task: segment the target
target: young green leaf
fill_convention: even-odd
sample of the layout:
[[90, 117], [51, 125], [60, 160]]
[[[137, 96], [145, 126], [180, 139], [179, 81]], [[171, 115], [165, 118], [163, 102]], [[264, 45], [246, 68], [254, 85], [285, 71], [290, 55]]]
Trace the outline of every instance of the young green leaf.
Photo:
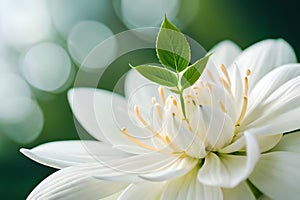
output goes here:
[[202, 58], [189, 67], [184, 73], [181, 79], [181, 83], [182, 89], [184, 89], [189, 87], [195, 83], [200, 77], [202, 73], [206, 66], [210, 56], [212, 55], [210, 54]]
[[132, 68], [138, 71], [138, 72], [146, 78], [160, 85], [171, 87], [176, 87], [178, 84], [178, 80], [176, 74], [171, 71], [167, 69], [161, 67], [148, 65], [140, 65]]
[[156, 43], [156, 47], [157, 55], [161, 64], [166, 67], [174, 71], [179, 72], [183, 71], [189, 64], [190, 59], [191, 55], [190, 51], [190, 47], [185, 37], [176, 26], [169, 22], [167, 18], [165, 17], [158, 35]]

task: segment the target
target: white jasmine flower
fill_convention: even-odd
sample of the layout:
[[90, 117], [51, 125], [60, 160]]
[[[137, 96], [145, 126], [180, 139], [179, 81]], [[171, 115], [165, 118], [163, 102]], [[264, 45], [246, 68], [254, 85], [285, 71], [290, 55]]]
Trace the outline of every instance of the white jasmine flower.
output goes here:
[[[159, 87], [158, 92], [145, 88], [133, 99], [138, 103], [134, 108], [134, 117], [128, 116], [128, 99], [104, 90], [82, 88], [72, 89], [69, 93], [69, 99], [74, 114], [83, 127], [98, 141], [67, 141], [47, 143], [29, 150], [23, 148], [21, 152], [32, 159], [43, 164], [60, 169], [40, 183], [29, 195], [28, 199], [148, 199], [174, 200], [192, 199], [255, 199], [252, 189], [253, 185], [265, 196], [275, 199], [297, 199], [299, 192], [297, 186], [300, 180], [300, 176], [297, 172], [300, 166], [300, 133], [283, 134], [300, 128], [300, 65], [296, 64], [296, 57], [291, 47], [284, 40], [265, 40], [254, 45], [242, 52], [236, 45], [228, 41], [221, 42], [213, 49], [214, 53], [200, 79], [190, 88], [184, 91], [186, 116], [182, 112], [177, 96]], [[130, 72], [127, 78], [125, 90], [127, 98], [146, 81], [135, 72]], [[132, 118], [136, 120], [142, 127], [134, 125]], [[151, 121], [145, 111], [151, 110]]]

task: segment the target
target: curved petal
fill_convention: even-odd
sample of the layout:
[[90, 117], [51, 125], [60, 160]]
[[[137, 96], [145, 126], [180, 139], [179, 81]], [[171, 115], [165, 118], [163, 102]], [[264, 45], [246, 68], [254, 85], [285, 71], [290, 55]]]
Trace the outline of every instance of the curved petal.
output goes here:
[[222, 189], [223, 193], [224, 200], [242, 200], [240, 199], [247, 200], [256, 200], [256, 199], [250, 188], [246, 182], [242, 182], [237, 186], [236, 187], [229, 189], [225, 189], [227, 188]]
[[92, 172], [80, 166], [71, 167], [65, 168], [56, 172], [48, 177], [39, 184], [30, 194], [26, 200], [42, 200], [47, 199], [51, 200], [58, 199], [70, 200], [77, 199], [93, 200], [107, 197], [125, 188], [128, 184], [113, 182], [109, 182], [96, 179], [92, 177]]
[[277, 145], [271, 150], [274, 151], [286, 151], [291, 152], [300, 153], [300, 131], [292, 133], [286, 134], [285, 134]]
[[83, 163], [99, 162], [118, 159], [128, 156], [129, 155], [125, 153], [112, 148], [110, 145], [101, 142], [95, 141], [61, 141], [57, 142], [52, 142], [40, 145], [32, 149], [21, 149], [20, 151], [26, 156], [35, 161], [48, 166], [59, 169]]
[[118, 200], [131, 200], [135, 199], [152, 200], [158, 200], [160, 196], [162, 191], [165, 184], [164, 182], [159, 183], [157, 182], [143, 182], [136, 184], [132, 184], [125, 189], [119, 197]]
[[272, 199], [284, 199], [295, 200], [299, 199], [299, 188], [300, 176], [299, 172], [300, 164], [300, 154], [291, 152], [273, 152], [266, 154], [262, 155], [260, 160], [249, 178], [252, 183], [261, 191]]
[[247, 124], [256, 119], [258, 115], [262, 113], [262, 108], [261, 107], [265, 105], [265, 101], [284, 84], [300, 75], [300, 64], [288, 64], [277, 68], [273, 70], [261, 79], [255, 86], [249, 96], [249, 106], [244, 120], [246, 124]]
[[260, 114], [255, 115], [258, 116], [256, 120], [246, 126], [246, 129], [250, 132], [260, 135], [272, 134], [289, 132], [300, 128], [300, 76], [295, 77], [280, 87], [275, 91], [265, 100], [260, 107]]
[[240, 69], [242, 75], [246, 75], [247, 68], [252, 72], [249, 78], [249, 92], [257, 82], [265, 75], [273, 69], [279, 66], [289, 63], [293, 63], [297, 62], [295, 54], [291, 46], [287, 42], [282, 39], [278, 39], [276, 40], [272, 39], [268, 39], [257, 43], [244, 50], [240, 56], [234, 61]]
[[175, 156], [165, 155], [157, 153], [150, 154], [146, 154], [134, 156], [127, 158], [121, 159], [117, 161], [105, 162], [106, 166], [114, 170], [116, 172], [108, 173], [102, 173], [101, 175], [97, 175], [96, 177], [103, 180], [121, 181], [126, 180], [135, 176], [135, 180], [140, 180], [144, 179], [154, 181], [161, 181], [166, 180], [184, 175], [186, 173], [198, 163], [197, 159], [193, 159], [188, 157], [184, 158], [180, 158]]
[[198, 180], [205, 185], [222, 187], [227, 188], [232, 188], [236, 186], [241, 182], [245, 180], [250, 174], [254, 168], [259, 158], [260, 153], [259, 152], [259, 147], [254, 136], [248, 133], [245, 133], [245, 137], [247, 146], [247, 156], [229, 155], [222, 155], [218, 156], [214, 153], [210, 153], [206, 158], [204, 164], [200, 169], [198, 173]]
[[148, 174], [142, 175], [140, 177], [147, 180], [154, 181], [161, 181], [168, 180], [179, 177], [184, 175], [190, 171], [194, 168], [197, 163], [198, 165], [198, 161], [199, 160], [187, 157], [186, 158], [182, 158], [175, 162], [171, 165], [164, 169], [159, 170], [156, 172]]
[[212, 58], [217, 65], [223, 64], [226, 66], [227, 66], [231, 65], [235, 58], [241, 53], [241, 49], [233, 42], [229, 40], [224, 40], [216, 45], [211, 49], [209, 53], [213, 52]]
[[[129, 153], [143, 153], [147, 150], [142, 151], [138, 148], [133, 148], [137, 146], [137, 145], [128, 139], [121, 130], [123, 127], [127, 127], [128, 132], [132, 133], [132, 137], [139, 139], [143, 139], [143, 143], [152, 143], [151, 139], [146, 131], [134, 123], [133, 119], [129, 116], [128, 111], [127, 102], [125, 98], [119, 95], [105, 90], [99, 89], [77, 88], [79, 89], [74, 89], [69, 92], [73, 98], [72, 99], [72, 107], [73, 111], [81, 123], [86, 122], [87, 126], [91, 123], [95, 127], [97, 127], [98, 138], [101, 132], [101, 137], [100, 139], [108, 142], [114, 145], [121, 145], [132, 146], [131, 150], [134, 151]], [[85, 110], [86, 106], [90, 109]], [[84, 103], [85, 100], [88, 104]]]
[[77, 89], [73, 89], [69, 90], [68, 95], [69, 104], [70, 104], [72, 111], [76, 118], [88, 133], [98, 140], [107, 142], [107, 140], [102, 133], [103, 133], [103, 131], [99, 125], [97, 121], [95, 109], [94, 104], [95, 99], [94, 98], [94, 94], [96, 91], [96, 89], [88, 88], [75, 88]]
[[[258, 145], [259, 145], [260, 152], [264, 152], [268, 151], [278, 144], [278, 143], [281, 139], [283, 134], [278, 134], [274, 135], [260, 135], [256, 137]], [[241, 137], [231, 144], [224, 148], [218, 151], [218, 152], [223, 153], [231, 153], [239, 151], [245, 151], [246, 144], [245, 140], [245, 136], [241, 136]]]
[[163, 192], [161, 198], [161, 200], [172, 200], [193, 199], [197, 199], [222, 200], [223, 198], [221, 188], [216, 187], [212, 187], [201, 184], [197, 179], [196, 174], [197, 176], [197, 169], [194, 169], [188, 174], [180, 178], [171, 181], [167, 184], [166, 188]]

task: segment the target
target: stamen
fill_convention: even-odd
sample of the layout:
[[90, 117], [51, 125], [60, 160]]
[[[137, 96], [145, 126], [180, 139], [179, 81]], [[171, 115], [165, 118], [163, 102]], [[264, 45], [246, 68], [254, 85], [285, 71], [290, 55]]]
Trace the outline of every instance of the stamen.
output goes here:
[[176, 99], [173, 99], [173, 105], [177, 107], [178, 105]]
[[155, 105], [156, 103], [157, 102], [155, 97], [152, 97], [152, 104]]
[[220, 78], [220, 80], [225, 88], [231, 96], [233, 99], [234, 97], [232, 93], [231, 89], [228, 83], [227, 84], [227, 80], [226, 82], [224, 78]]
[[131, 135], [127, 132], [126, 128], [124, 128], [126, 127], [122, 128], [122, 131], [127, 138], [134, 143], [139, 146], [152, 151], [157, 151], [159, 150], [153, 147], [143, 143], [140, 141], [136, 139]]
[[211, 80], [212, 82], [216, 82], [212, 74], [209, 69], [206, 69], [207, 74]]
[[248, 75], [244, 78], [244, 96], [242, 110], [238, 120], [237, 121], [235, 126], [240, 126], [241, 122], [245, 116], [247, 110], [248, 102], [248, 95], [249, 85], [249, 81], [247, 76], [248, 76], [252, 73], [251, 72], [248, 68], [246, 75]]
[[231, 81], [227, 70], [225, 66], [223, 65], [225, 64], [221, 64], [220, 66], [221, 70], [225, 76], [229, 85], [231, 85]]
[[243, 105], [241, 113], [239, 119], [237, 121], [235, 126], [238, 127], [236, 126], [240, 126], [241, 122], [243, 119], [246, 113], [248, 102], [248, 97], [244, 96]]
[[223, 103], [221, 102], [223, 101], [219, 101], [219, 104], [221, 108], [224, 113], [227, 113], [227, 111]]
[[136, 114], [138, 118], [145, 127], [152, 132], [154, 136], [155, 136], [161, 140], [163, 140], [163, 139], [158, 132], [155, 131], [144, 119], [139, 111], [137, 104], [136, 106], [135, 104], [134, 109]]
[[155, 106], [157, 110], [158, 117], [161, 119], [162, 119], [162, 114], [160, 106], [157, 102], [155, 105]]
[[250, 76], [251, 72], [250, 68], [249, 70], [248, 68], [246, 74], [248, 76]]
[[162, 103], [163, 107], [165, 104], [165, 99], [164, 88], [163, 87], [159, 87], [158, 90]]

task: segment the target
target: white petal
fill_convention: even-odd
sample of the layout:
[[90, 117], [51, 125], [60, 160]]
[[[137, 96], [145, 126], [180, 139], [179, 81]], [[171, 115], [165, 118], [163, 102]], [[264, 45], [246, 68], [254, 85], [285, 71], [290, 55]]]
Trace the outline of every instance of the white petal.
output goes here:
[[98, 162], [119, 159], [129, 155], [122, 152], [112, 148], [110, 145], [101, 142], [95, 141], [61, 141], [57, 142], [52, 142], [40, 145], [30, 150], [28, 149], [21, 149], [20, 151], [25, 155], [35, 161], [45, 165], [59, 169], [83, 163]]
[[95, 138], [101, 141], [107, 141], [105, 137], [102, 135], [103, 131], [99, 125], [97, 121], [95, 109], [94, 105], [96, 100], [93, 98], [95, 98], [94, 94], [96, 91], [96, 89], [89, 88], [76, 88], [78, 89], [73, 89], [69, 90], [68, 95], [68, 99], [74, 115], [76, 116], [76, 118], [80, 123], [88, 132], [90, 134]]
[[222, 192], [220, 188], [216, 187], [212, 187], [201, 184], [197, 179], [197, 169], [194, 169], [188, 174], [180, 178], [171, 181], [167, 184], [166, 188], [163, 192], [161, 198], [161, 200], [180, 200], [185, 199], [192, 200], [196, 199], [213, 200], [222, 200]]
[[260, 113], [255, 121], [247, 125], [246, 129], [247, 128], [250, 132], [261, 135], [281, 133], [288, 132], [299, 129], [300, 127], [300, 76], [292, 79], [283, 85], [270, 95], [260, 107]]
[[209, 53], [212, 52], [213, 52], [212, 58], [217, 65], [223, 64], [226, 66], [227, 66], [231, 65], [234, 59], [241, 53], [241, 49], [233, 42], [229, 40], [226, 40], [219, 43], [212, 48]]
[[78, 199], [93, 200], [103, 198], [111, 195], [125, 188], [128, 184], [113, 182], [102, 181], [94, 178], [92, 176], [93, 173], [91, 171], [85, 170], [79, 166], [71, 167], [65, 168], [56, 172], [48, 177], [39, 184], [30, 194], [26, 200], [45, 200], [43, 199], [52, 200], [60, 199], [69, 200]]
[[164, 187], [165, 183], [161, 182], [162, 183], [156, 182], [143, 182], [136, 184], [132, 184], [125, 189], [118, 199], [119, 200], [131, 200], [135, 199], [146, 200], [158, 200]]
[[133, 156], [129, 158], [120, 159], [119, 161], [106, 162], [105, 165], [115, 170], [115, 172], [105, 174], [97, 175], [97, 178], [105, 180], [112, 180], [114, 181], [127, 180], [133, 176], [137, 176], [133, 181], [139, 180], [137, 177], [144, 179], [156, 181], [161, 181], [166, 180], [184, 175], [199, 162], [195, 159], [189, 158], [181, 158], [174, 156], [165, 155], [157, 153], [151, 153], [153, 154], [148, 154]]
[[[127, 102], [125, 98], [117, 94], [115, 94], [105, 90], [97, 89], [80, 88], [78, 89], [73, 89], [70, 93], [73, 98], [73, 102], [72, 107], [73, 111], [78, 118], [83, 120], [87, 122], [87, 126], [90, 120], [94, 126], [97, 126], [98, 136], [101, 132], [101, 139], [109, 142], [114, 145], [118, 145], [137, 146], [132, 142], [122, 133], [121, 128], [126, 127], [129, 133], [134, 137], [138, 139], [143, 139], [143, 143], [152, 143], [151, 139], [148, 133], [133, 123], [132, 119], [129, 117], [128, 113]], [[90, 109], [85, 110], [87, 105]], [[139, 152], [130, 152], [133, 153], [141, 153]], [[84, 102], [86, 100], [87, 104]]]
[[250, 188], [246, 182], [241, 182], [239, 185], [233, 188], [229, 189], [222, 189], [223, 193], [224, 200], [242, 200], [240, 199], [247, 200], [256, 200], [256, 199]]
[[231, 141], [234, 133], [234, 125], [230, 117], [225, 113], [220, 110], [207, 106], [202, 106], [200, 109], [205, 126], [206, 130], [205, 135], [205, 137], [210, 146], [207, 148], [213, 148], [211, 149], [217, 150], [224, 147], [225, 146]]
[[[265, 152], [271, 149], [276, 145], [278, 144], [278, 143], [281, 139], [283, 134], [277, 134], [275, 135], [260, 135], [256, 137], [258, 145], [259, 145], [260, 152]], [[241, 137], [231, 144], [224, 148], [218, 151], [221, 153], [231, 153], [239, 151], [245, 151], [246, 144], [245, 140], [245, 136], [241, 136]]]
[[171, 165], [165, 168], [166, 169], [161, 169], [156, 172], [140, 176], [141, 178], [152, 181], [161, 181], [168, 180], [185, 175], [187, 173], [193, 169], [198, 162], [198, 160], [196, 159], [191, 158], [187, 157], [188, 158], [183, 158], [179, 159]]
[[249, 78], [249, 89], [251, 90], [256, 83], [265, 75], [273, 69], [279, 66], [289, 63], [295, 63], [297, 60], [294, 52], [291, 46], [285, 41], [281, 39], [274, 40], [270, 38], [269, 40], [265, 40], [255, 44], [251, 46], [244, 51], [242, 53], [234, 62], [240, 68], [242, 76], [245, 76], [248, 68], [252, 72]]
[[247, 178], [255, 167], [255, 165], [259, 158], [259, 147], [254, 136], [248, 133], [245, 133], [245, 137], [247, 146], [247, 156], [229, 155], [222, 155], [218, 156], [212, 152], [207, 156], [203, 165], [200, 169], [198, 173], [198, 180], [202, 183], [208, 185], [228, 188], [232, 188], [236, 186]]
[[294, 133], [285, 134], [278, 144], [278, 145], [274, 146], [276, 147], [271, 150], [274, 151], [284, 151], [300, 153], [300, 133], [299, 131]]
[[261, 191], [272, 199], [284, 199], [295, 200], [299, 199], [299, 188], [300, 176], [299, 172], [300, 164], [300, 154], [291, 152], [273, 152], [266, 154], [262, 155], [253, 172], [249, 178], [252, 183]]
[[277, 90], [283, 85], [292, 79], [300, 75], [300, 65], [298, 64], [288, 64], [283, 66], [282, 66], [275, 69], [262, 78], [255, 86], [249, 96], [249, 105], [245, 119], [244, 118], [245, 123], [249, 123], [257, 118], [257, 116], [264, 112], [262, 112], [262, 107], [265, 102], [270, 96], [272, 94]]

